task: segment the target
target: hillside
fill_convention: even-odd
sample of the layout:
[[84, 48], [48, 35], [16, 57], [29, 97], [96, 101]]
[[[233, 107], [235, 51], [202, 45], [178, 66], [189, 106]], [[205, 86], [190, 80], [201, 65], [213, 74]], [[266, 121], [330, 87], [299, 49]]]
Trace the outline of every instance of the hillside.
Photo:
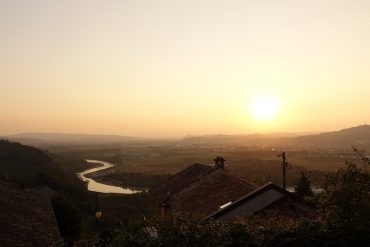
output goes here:
[[227, 135], [219, 134], [215, 135], [197, 136], [186, 136], [181, 143], [186, 144], [192, 144], [215, 145], [263, 145], [267, 143], [270, 144], [274, 144], [290, 138], [296, 137], [300, 136], [300, 133], [286, 133], [281, 132], [281, 133], [258, 134], [238, 135]]
[[134, 142], [143, 140], [144, 139], [134, 137], [114, 135], [100, 135], [78, 134], [51, 133], [37, 133], [32, 132], [28, 133], [23, 133], [12, 135], [6, 136], [7, 139], [14, 141], [20, 142], [24, 144], [34, 145], [61, 144], [108, 144]]
[[125, 136], [113, 135], [97, 135], [75, 134], [45, 133], [26, 133], [8, 136], [7, 139], [29, 145], [49, 148], [55, 145], [67, 146], [76, 144], [77, 145], [134, 144], [148, 144], [169, 143], [173, 144], [177, 143], [181, 145], [196, 145], [219, 146], [232, 145], [255, 146], [286, 146], [308, 148], [306, 147], [321, 148], [348, 148], [354, 145], [365, 148], [370, 147], [370, 125], [362, 125], [360, 126], [335, 131], [316, 134], [309, 133], [309, 134], [283, 132], [264, 134], [234, 135], [226, 135], [220, 134], [216, 135], [196, 136], [186, 136], [179, 142], [174, 139], [170, 140], [160, 139], [148, 139]]
[[76, 188], [83, 189], [84, 185], [77, 178], [74, 174], [70, 174], [68, 170], [49, 156], [48, 154], [41, 150], [36, 148], [5, 140], [0, 140], [0, 178], [13, 182], [29, 186], [46, 186], [57, 191], [74, 191]]
[[344, 129], [337, 131], [323, 133], [315, 135], [311, 135], [296, 137], [291, 140], [291, 144], [296, 145], [310, 146], [319, 147], [350, 147], [354, 145], [357, 146], [370, 147], [370, 125], [362, 125], [360, 126]]
[[352, 146], [370, 147], [370, 125], [363, 125], [336, 131], [317, 134], [302, 135], [298, 136], [293, 134], [286, 133], [266, 134], [238, 135], [215, 135], [203, 136], [185, 137], [181, 144], [190, 145], [243, 145], [247, 146], [262, 145], [302, 147], [304, 148], [308, 147], [319, 148], [348, 148]]

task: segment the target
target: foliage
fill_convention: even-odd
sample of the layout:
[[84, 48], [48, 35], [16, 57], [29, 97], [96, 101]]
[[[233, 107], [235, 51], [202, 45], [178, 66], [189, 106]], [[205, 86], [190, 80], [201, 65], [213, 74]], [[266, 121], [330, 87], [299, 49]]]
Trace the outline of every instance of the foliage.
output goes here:
[[0, 140], [0, 178], [27, 187], [39, 186], [50, 188], [53, 194], [52, 201], [55, 213], [62, 236], [68, 239], [77, 239], [80, 233], [81, 221], [80, 209], [87, 211], [89, 207], [87, 197], [86, 188], [84, 184], [79, 180], [75, 174], [71, 172], [51, 157], [48, 152], [29, 146], [5, 140]]
[[229, 222], [208, 221], [202, 222], [193, 218], [179, 216], [175, 218], [156, 218], [146, 222], [142, 222], [134, 227], [130, 226], [117, 230], [112, 233], [112, 238], [99, 238], [92, 242], [90, 246], [130, 246], [163, 247], [168, 246], [181, 247], [185, 246], [194, 247], [198, 246], [233, 247], [243, 246], [247, 247], [292, 246], [316, 246], [320, 244], [322, 239], [320, 235], [322, 227], [316, 222], [308, 220], [297, 220], [280, 217], [274, 217], [266, 218], [257, 216], [246, 219], [239, 219]]
[[354, 146], [352, 146], [352, 150], [354, 151], [354, 155], [361, 159], [365, 165], [370, 165], [370, 160], [368, 156], [367, 156], [362, 152]]
[[108, 194], [100, 193], [98, 196], [98, 205], [102, 212], [101, 223], [107, 227], [105, 228], [116, 227], [122, 225], [126, 225], [133, 221], [142, 220], [144, 217], [149, 218], [153, 216], [157, 211], [156, 205], [156, 201], [150, 193], [144, 192], [131, 195], [113, 194]]
[[350, 165], [345, 169], [338, 170], [335, 174], [331, 175], [326, 178], [320, 200], [320, 205], [322, 213], [322, 217], [327, 221], [330, 227], [335, 229], [344, 230], [349, 239], [352, 236], [357, 236], [354, 238], [362, 238], [364, 233], [370, 233], [370, 174], [359, 169], [354, 165]]
[[299, 181], [296, 187], [295, 186], [295, 191], [298, 196], [303, 197], [307, 196], [308, 197], [312, 197], [313, 195], [313, 193], [311, 189], [311, 183], [308, 177], [304, 172], [301, 172], [301, 176]]
[[246, 218], [237, 218], [231, 221], [224, 222], [214, 221], [203, 221], [185, 216], [180, 216], [169, 218], [157, 218], [141, 222], [111, 231], [110, 238], [103, 239], [98, 237], [90, 246], [142, 246], [146, 247], [180, 246], [214, 246], [218, 247], [235, 246], [271, 247], [296, 246], [322, 246], [326, 247], [337, 246], [369, 246], [370, 240], [370, 175], [354, 166], [351, 165], [326, 177], [322, 194], [312, 199], [311, 202], [317, 202], [316, 207], [310, 218], [290, 218], [265, 214], [257, 215]]
[[55, 214], [59, 227], [61, 235], [68, 243], [74, 240], [77, 240], [81, 232], [81, 228], [82, 218], [78, 209], [64, 196], [60, 194], [55, 194], [52, 199], [52, 202]]
[[159, 174], [159, 175], [152, 173], [143, 173], [135, 172], [133, 173], [122, 172], [118, 173], [110, 173], [96, 177], [96, 180], [111, 181], [120, 181], [116, 183], [120, 183], [124, 188], [124, 186], [135, 187], [147, 187], [149, 188], [161, 183], [162, 182], [166, 180], [170, 175], [166, 174]]

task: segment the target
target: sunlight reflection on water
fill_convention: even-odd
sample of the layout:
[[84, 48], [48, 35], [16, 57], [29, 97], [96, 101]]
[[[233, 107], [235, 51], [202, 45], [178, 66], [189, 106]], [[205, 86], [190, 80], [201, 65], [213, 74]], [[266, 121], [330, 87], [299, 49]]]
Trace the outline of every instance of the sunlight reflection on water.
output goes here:
[[138, 193], [142, 192], [142, 190], [138, 190], [131, 188], [126, 187], [121, 187], [104, 184], [97, 182], [94, 179], [85, 177], [85, 175], [95, 172], [110, 168], [114, 166], [114, 165], [108, 162], [96, 160], [85, 160], [89, 163], [102, 164], [102, 166], [96, 168], [92, 168], [85, 171], [77, 174], [80, 179], [88, 183], [87, 189], [90, 191], [104, 193], [110, 193], [131, 194]]

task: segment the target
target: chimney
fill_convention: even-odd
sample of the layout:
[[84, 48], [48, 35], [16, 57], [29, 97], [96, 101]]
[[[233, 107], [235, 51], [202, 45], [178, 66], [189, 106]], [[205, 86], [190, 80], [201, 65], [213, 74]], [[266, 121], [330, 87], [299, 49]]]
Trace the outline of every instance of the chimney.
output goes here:
[[215, 167], [218, 168], [219, 164], [220, 157], [218, 156], [214, 159], [215, 163]]
[[214, 159], [215, 163], [215, 167], [217, 168], [221, 168], [224, 169], [224, 164], [226, 160], [222, 157], [218, 156]]

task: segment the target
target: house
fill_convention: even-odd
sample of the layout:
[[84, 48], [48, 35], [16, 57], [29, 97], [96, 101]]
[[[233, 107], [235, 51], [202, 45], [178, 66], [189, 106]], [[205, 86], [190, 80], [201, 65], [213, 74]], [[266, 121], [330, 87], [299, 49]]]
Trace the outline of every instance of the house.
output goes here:
[[157, 199], [159, 211], [163, 214], [190, 214], [194, 216], [203, 218], [218, 210], [219, 207], [230, 201], [235, 201], [256, 189], [256, 185], [240, 178], [223, 168], [223, 163], [216, 163], [215, 166], [211, 166], [199, 164], [195, 164], [188, 167], [171, 177], [167, 181], [152, 188], [148, 191]]
[[311, 212], [310, 207], [293, 194], [271, 183], [265, 185], [260, 187], [233, 174], [224, 168], [224, 159], [221, 157], [216, 157], [214, 166], [210, 166], [199, 164], [195, 164], [186, 168], [168, 179], [167, 181], [154, 187], [149, 190], [157, 200], [160, 214], [165, 215], [170, 215], [183, 214], [190, 215], [204, 219], [209, 219], [226, 220], [238, 216], [247, 216], [259, 213], [265, 213], [283, 215], [291, 217], [298, 217], [307, 215]]
[[62, 246], [63, 242], [59, 232], [59, 230], [49, 195], [47, 195], [43, 192], [27, 189], [21, 187], [4, 181], [0, 181], [0, 229], [0, 246], [6, 247], [27, 246]]
[[210, 219], [225, 220], [231, 219], [235, 217], [244, 217], [256, 214], [265, 214], [279, 216], [284, 216], [292, 218], [302, 217], [306, 217], [310, 215], [312, 210], [310, 206], [292, 193], [285, 190], [271, 183], [269, 183], [244, 196], [237, 200], [219, 208], [220, 209], [204, 218], [204, 220]]

